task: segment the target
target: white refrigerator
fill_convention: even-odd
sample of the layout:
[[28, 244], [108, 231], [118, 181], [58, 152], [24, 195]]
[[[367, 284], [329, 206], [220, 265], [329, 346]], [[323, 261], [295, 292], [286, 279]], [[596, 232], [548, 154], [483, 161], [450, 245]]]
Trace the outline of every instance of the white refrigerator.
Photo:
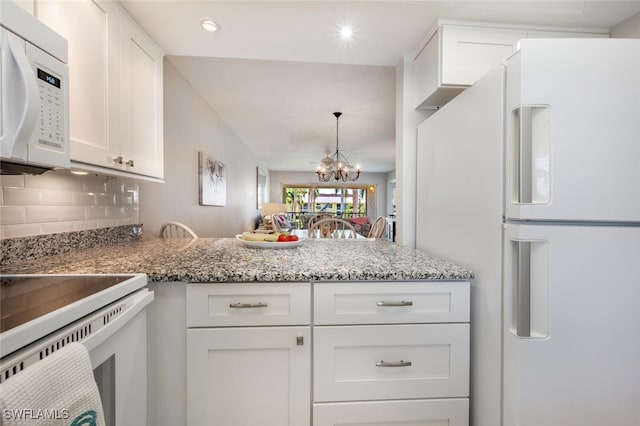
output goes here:
[[416, 246], [473, 269], [471, 328], [471, 426], [640, 426], [640, 40], [622, 39], [521, 40], [520, 50], [422, 123], [418, 129]]

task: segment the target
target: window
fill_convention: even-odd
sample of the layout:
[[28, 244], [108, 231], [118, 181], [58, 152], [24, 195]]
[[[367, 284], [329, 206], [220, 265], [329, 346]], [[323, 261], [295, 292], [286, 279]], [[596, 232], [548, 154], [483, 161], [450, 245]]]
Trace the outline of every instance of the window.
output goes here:
[[285, 185], [283, 188], [283, 201], [287, 206], [287, 211], [295, 216], [306, 213], [312, 214], [319, 213], [330, 213], [336, 216], [345, 218], [367, 216], [367, 186], [363, 185], [348, 187], [314, 186], [307, 186], [303, 185], [289, 186]]

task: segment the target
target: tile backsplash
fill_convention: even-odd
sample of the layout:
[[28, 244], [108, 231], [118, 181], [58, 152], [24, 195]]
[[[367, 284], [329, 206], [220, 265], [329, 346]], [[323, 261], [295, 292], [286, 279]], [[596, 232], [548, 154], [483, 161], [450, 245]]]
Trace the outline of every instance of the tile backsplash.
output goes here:
[[137, 184], [118, 178], [91, 175], [81, 176], [72, 175], [65, 171], [47, 173], [37, 176], [28, 175], [20, 176], [0, 176], [0, 239], [105, 228], [139, 223], [139, 189]]

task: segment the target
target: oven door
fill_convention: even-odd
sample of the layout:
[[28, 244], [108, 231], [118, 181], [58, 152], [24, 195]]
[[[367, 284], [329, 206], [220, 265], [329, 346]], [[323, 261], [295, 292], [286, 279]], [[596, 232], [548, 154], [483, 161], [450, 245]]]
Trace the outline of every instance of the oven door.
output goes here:
[[127, 425], [146, 425], [147, 381], [147, 317], [145, 307], [153, 298], [153, 294], [144, 288], [141, 294], [133, 294], [137, 304], [131, 308], [123, 315], [115, 318], [104, 330], [104, 335], [97, 333], [82, 342], [88, 350], [103, 405], [106, 426]]
[[146, 425], [147, 371], [146, 327], [147, 321], [146, 306], [153, 301], [154, 293], [146, 288], [142, 288], [64, 327], [0, 360], [0, 382], [9, 378], [54, 352], [70, 342], [81, 342], [88, 350], [102, 402], [107, 426], [124, 425]]

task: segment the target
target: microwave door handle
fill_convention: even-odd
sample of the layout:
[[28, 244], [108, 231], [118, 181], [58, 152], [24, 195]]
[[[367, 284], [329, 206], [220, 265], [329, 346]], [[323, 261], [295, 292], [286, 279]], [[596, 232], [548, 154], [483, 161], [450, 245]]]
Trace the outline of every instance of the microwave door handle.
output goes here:
[[39, 114], [39, 90], [36, 78], [31, 63], [26, 55], [25, 42], [10, 34], [8, 36], [8, 44], [10, 56], [16, 64], [16, 68], [23, 83], [24, 93], [24, 105], [13, 139], [9, 142], [12, 147], [11, 155], [20, 158], [26, 158], [27, 152], [27, 146], [36, 125]]

